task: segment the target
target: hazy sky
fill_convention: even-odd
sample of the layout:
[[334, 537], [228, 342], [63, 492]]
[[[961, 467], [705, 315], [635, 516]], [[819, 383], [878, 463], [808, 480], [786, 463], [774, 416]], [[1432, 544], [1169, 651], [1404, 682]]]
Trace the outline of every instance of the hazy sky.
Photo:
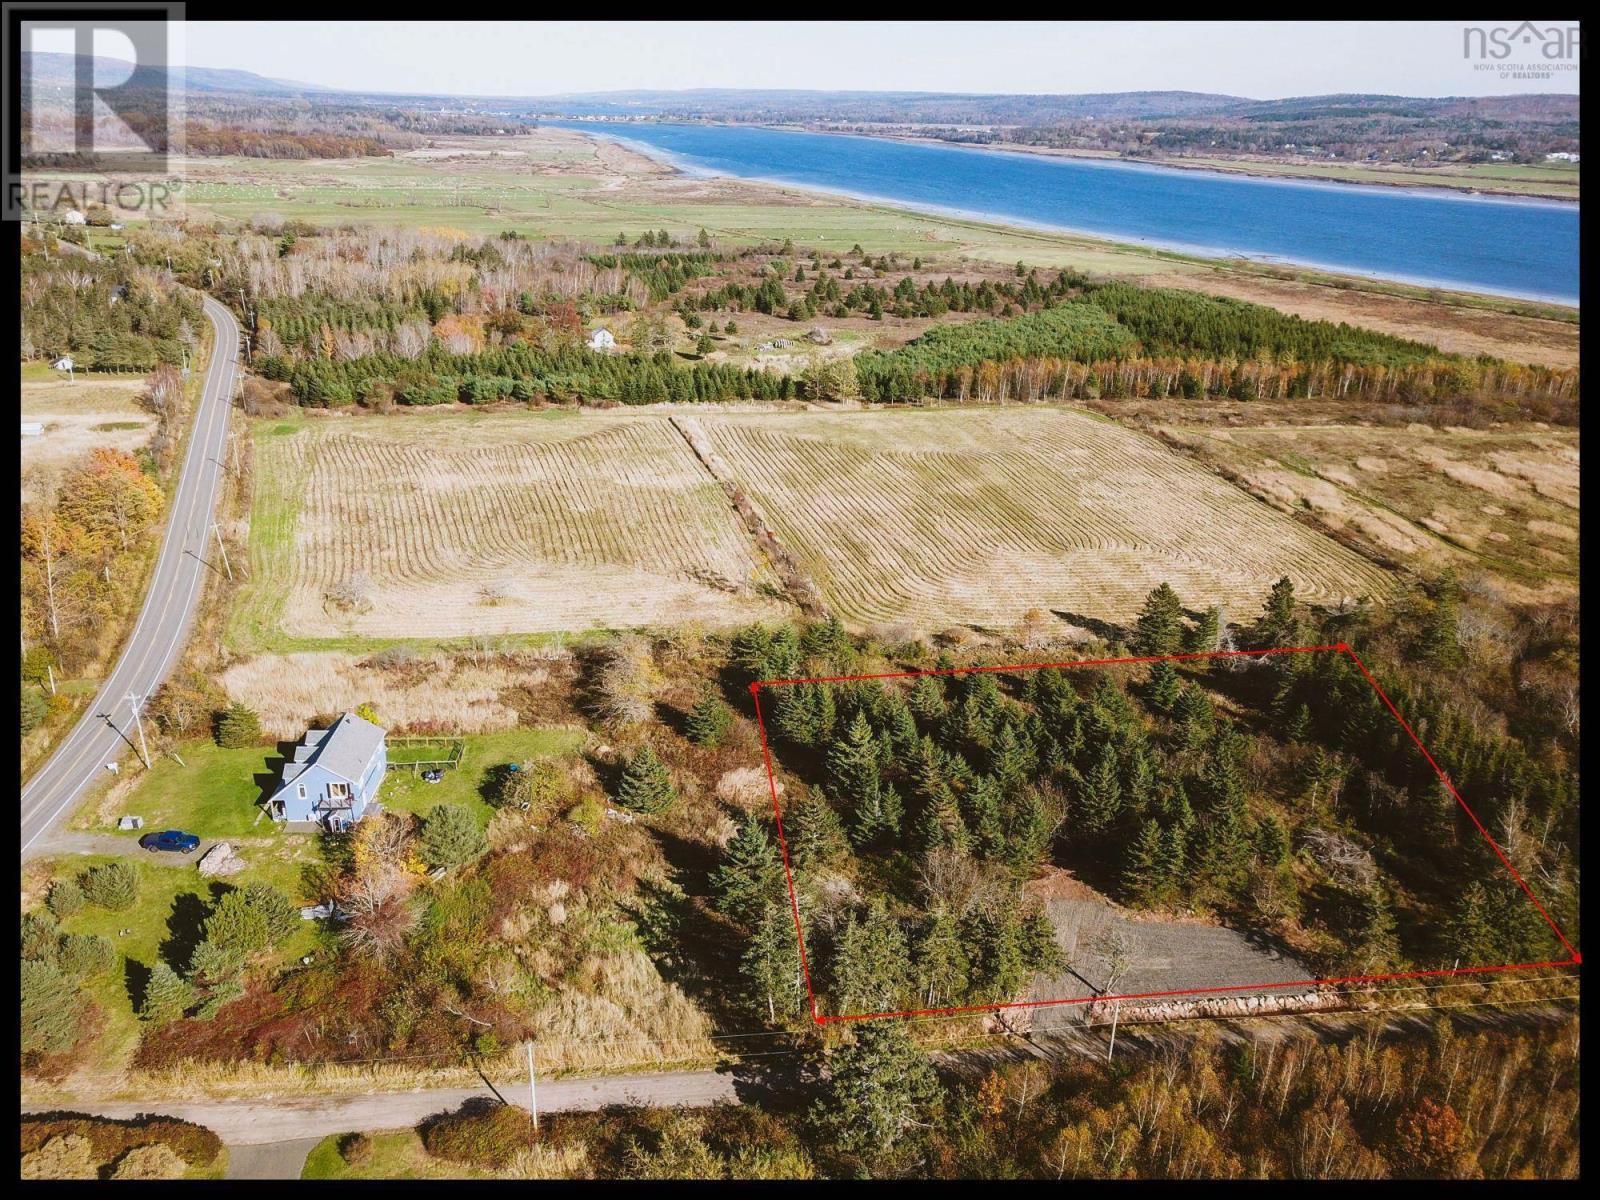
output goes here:
[[[191, 22], [186, 27], [186, 61], [198, 66], [242, 68], [270, 76], [351, 89], [477, 95], [534, 95], [586, 91], [707, 87], [1070, 93], [1142, 90], [1192, 90], [1265, 98], [1341, 92], [1370, 92], [1422, 96], [1578, 91], [1577, 70], [1558, 70], [1547, 80], [1501, 77], [1503, 65], [1543, 62], [1532, 49], [1513, 53], [1493, 70], [1480, 70], [1463, 55], [1463, 22], [1349, 23], [857, 23], [415, 22], [356, 23]], [[1473, 24], [1516, 26], [1522, 19]]]

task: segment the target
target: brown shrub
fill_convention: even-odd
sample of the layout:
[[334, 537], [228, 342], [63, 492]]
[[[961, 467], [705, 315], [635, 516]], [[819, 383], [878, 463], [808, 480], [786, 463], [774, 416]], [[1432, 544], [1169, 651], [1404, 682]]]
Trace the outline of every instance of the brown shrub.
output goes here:
[[51, 1138], [32, 1151], [24, 1150], [21, 1159], [21, 1178], [26, 1179], [93, 1179], [98, 1177], [97, 1166], [89, 1139], [77, 1134], [63, 1134]]
[[368, 1162], [373, 1154], [372, 1140], [366, 1133], [356, 1132], [345, 1135], [340, 1139], [338, 1146], [341, 1157], [347, 1164], [358, 1165]]
[[128, 1152], [141, 1147], [160, 1146], [167, 1148], [192, 1167], [213, 1163], [222, 1149], [220, 1138], [208, 1128], [172, 1117], [142, 1116], [126, 1120], [113, 1120], [66, 1112], [26, 1115], [21, 1122], [20, 1143], [21, 1153], [26, 1156], [45, 1147], [53, 1139], [86, 1138], [94, 1163], [101, 1164], [115, 1162]]
[[120, 1180], [164, 1180], [182, 1178], [188, 1164], [167, 1145], [153, 1144], [133, 1148], [123, 1155], [118, 1161], [110, 1178]]
[[479, 1100], [470, 1101], [456, 1112], [443, 1114], [424, 1123], [419, 1129], [426, 1151], [434, 1157], [491, 1169], [502, 1169], [511, 1165], [519, 1153], [529, 1147], [533, 1138], [531, 1119], [528, 1112], [518, 1107]]

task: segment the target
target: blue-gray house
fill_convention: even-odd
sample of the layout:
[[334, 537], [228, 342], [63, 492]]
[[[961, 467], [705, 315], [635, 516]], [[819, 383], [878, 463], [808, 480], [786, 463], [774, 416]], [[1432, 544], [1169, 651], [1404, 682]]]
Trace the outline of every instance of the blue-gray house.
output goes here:
[[329, 730], [309, 730], [283, 769], [283, 785], [268, 801], [270, 817], [277, 820], [319, 823], [331, 830], [341, 830], [360, 820], [376, 797], [387, 767], [385, 730], [352, 713], [345, 713]]

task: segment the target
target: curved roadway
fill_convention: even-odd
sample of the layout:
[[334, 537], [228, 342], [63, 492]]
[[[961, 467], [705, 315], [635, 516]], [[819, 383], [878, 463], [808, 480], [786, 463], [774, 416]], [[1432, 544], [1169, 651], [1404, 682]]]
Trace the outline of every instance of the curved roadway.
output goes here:
[[120, 657], [87, 713], [21, 792], [21, 851], [25, 858], [65, 819], [93, 782], [131, 747], [137, 755], [138, 738], [128, 694], [147, 697], [163, 682], [179, 659], [197, 609], [207, 571], [221, 569], [211, 561], [216, 544], [211, 528], [222, 476], [230, 409], [238, 374], [240, 330], [231, 312], [207, 295], [202, 303], [215, 338], [192, 433], [169, 514], [164, 539], [141, 613]]

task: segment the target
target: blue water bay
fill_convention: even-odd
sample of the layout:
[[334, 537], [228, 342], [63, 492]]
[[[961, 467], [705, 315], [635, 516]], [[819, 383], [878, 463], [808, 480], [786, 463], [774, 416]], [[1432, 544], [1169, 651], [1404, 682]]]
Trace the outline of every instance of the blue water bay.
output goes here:
[[1114, 161], [1075, 159], [753, 127], [651, 123], [621, 127], [557, 121], [552, 124], [617, 138], [693, 171], [786, 183], [939, 211], [1074, 231], [1216, 256], [1244, 256], [1416, 283], [1577, 304], [1579, 205], [1387, 187], [1271, 180]]

